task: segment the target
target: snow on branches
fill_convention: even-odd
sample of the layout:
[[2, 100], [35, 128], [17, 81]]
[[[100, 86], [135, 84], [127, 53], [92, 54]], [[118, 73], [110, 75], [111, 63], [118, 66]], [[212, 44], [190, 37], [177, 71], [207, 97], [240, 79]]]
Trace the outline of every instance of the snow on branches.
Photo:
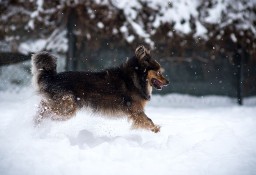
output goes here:
[[[256, 39], [256, 0], [243, 0], [239, 1], [227, 0], [211, 0], [207, 1], [199, 0], [171, 0], [167, 1], [151, 0], [124, 0], [120, 1], [116, 0], [65, 0], [49, 1], [37, 0], [25, 2], [21, 0], [14, 1], [8, 1], [0, 2], [2, 13], [0, 19], [0, 40], [15, 40], [26, 41], [29, 36], [29, 39], [47, 38], [48, 44], [58, 41], [50, 39], [55, 31], [66, 30], [65, 26], [67, 22], [69, 9], [74, 8], [77, 14], [76, 25], [76, 35], [85, 35], [88, 39], [92, 39], [91, 35], [96, 32], [102, 32], [110, 37], [116, 35], [125, 40], [131, 44], [137, 40], [143, 41], [152, 47], [155, 44], [152, 38], [157, 33], [158, 29], [165, 25], [169, 26], [168, 31], [162, 34], [169, 38], [174, 35], [185, 36], [191, 36], [195, 38], [201, 38], [208, 41], [217, 32], [220, 39], [224, 33], [223, 31], [228, 28], [231, 32], [230, 37], [233, 42], [237, 42], [238, 35], [242, 35], [247, 32], [249, 40]], [[60, 45], [62, 50], [67, 48]]]

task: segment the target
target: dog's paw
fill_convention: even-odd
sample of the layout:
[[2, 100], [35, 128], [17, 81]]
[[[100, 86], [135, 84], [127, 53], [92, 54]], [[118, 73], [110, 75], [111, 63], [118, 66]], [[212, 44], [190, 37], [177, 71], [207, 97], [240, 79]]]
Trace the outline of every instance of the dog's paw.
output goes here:
[[160, 128], [162, 128], [158, 125], [156, 125], [150, 130], [155, 133], [156, 133], [160, 132]]

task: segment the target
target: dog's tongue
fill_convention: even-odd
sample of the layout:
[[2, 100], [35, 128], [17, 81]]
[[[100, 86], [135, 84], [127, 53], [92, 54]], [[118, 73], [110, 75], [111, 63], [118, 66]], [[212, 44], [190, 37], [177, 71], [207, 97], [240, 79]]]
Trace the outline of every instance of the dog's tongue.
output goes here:
[[157, 79], [153, 79], [152, 83], [156, 89], [157, 89], [161, 90], [163, 86], [163, 84], [159, 81]]

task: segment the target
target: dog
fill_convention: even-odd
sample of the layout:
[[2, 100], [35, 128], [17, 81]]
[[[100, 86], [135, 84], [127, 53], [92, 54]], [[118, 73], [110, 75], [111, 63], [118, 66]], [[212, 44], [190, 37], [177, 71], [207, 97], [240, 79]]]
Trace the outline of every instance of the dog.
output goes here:
[[78, 110], [84, 107], [89, 107], [95, 112], [99, 112], [107, 115], [108, 116], [127, 116], [132, 122], [132, 127], [149, 130], [156, 133], [160, 131], [160, 126], [154, 124], [152, 120], [148, 118], [144, 111], [144, 107], [151, 97], [153, 87], [159, 90], [164, 86], [168, 85], [169, 81], [162, 75], [163, 69], [157, 61], [151, 57], [150, 51], [143, 46], [140, 46], [136, 48], [134, 56], [126, 60], [126, 62], [117, 67], [104, 70], [100, 72], [91, 72], [73, 71], [57, 73], [56, 68], [56, 57], [44, 51], [32, 55], [32, 81], [35, 88], [42, 98], [38, 107], [38, 111], [36, 116], [35, 121], [38, 124], [45, 118], [49, 117], [55, 120], [66, 120], [74, 116]]

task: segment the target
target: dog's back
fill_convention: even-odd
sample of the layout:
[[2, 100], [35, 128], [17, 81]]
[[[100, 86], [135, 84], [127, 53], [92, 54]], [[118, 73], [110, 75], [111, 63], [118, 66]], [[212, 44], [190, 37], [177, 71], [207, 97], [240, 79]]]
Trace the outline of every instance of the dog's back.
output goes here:
[[65, 116], [70, 114], [61, 112], [71, 104], [72, 110], [84, 107], [89, 107], [98, 112], [102, 112], [110, 115], [123, 113], [127, 108], [126, 104], [131, 102], [130, 93], [134, 93], [137, 89], [127, 87], [127, 83], [129, 84], [130, 75], [123, 72], [127, 71], [118, 67], [99, 72], [81, 72], [75, 71], [56, 73], [56, 58], [45, 51], [32, 55], [32, 64], [33, 84], [37, 91], [43, 98], [43, 104], [56, 113], [60, 113]]

